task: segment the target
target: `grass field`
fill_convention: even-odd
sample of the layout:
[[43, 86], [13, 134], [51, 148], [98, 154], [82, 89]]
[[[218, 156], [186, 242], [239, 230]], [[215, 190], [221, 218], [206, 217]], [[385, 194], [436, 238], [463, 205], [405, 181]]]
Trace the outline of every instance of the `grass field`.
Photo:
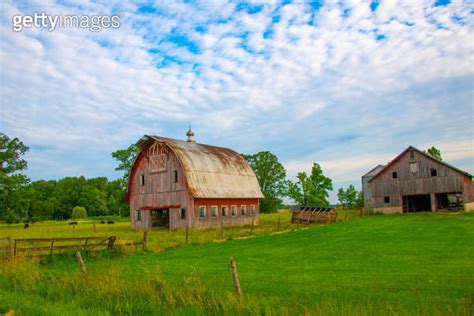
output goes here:
[[[134, 315], [189, 314], [250, 314], [293, 315], [297, 314], [332, 315], [407, 315], [472, 315], [474, 290], [474, 214], [465, 213], [449, 214], [425, 214], [373, 216], [355, 218], [335, 224], [305, 227], [288, 224], [288, 214], [262, 215], [262, 228], [257, 228], [251, 233], [258, 236], [250, 239], [250, 227], [225, 229], [225, 238], [221, 238], [219, 229], [193, 232], [192, 245], [183, 246], [183, 232], [154, 231], [150, 233], [151, 251], [128, 252], [124, 249], [114, 254], [99, 252], [87, 254], [85, 259], [89, 274], [84, 278], [72, 255], [39, 259], [19, 259], [1, 262], [0, 277], [0, 312], [14, 310], [16, 314], [89, 315], [127, 314]], [[96, 235], [114, 234], [125, 239], [140, 240], [140, 233], [130, 231], [127, 223], [98, 227]], [[236, 259], [243, 295], [242, 301], [236, 297], [228, 264], [229, 257]], [[32, 236], [34, 230], [26, 232], [21, 226], [0, 226], [0, 238], [6, 234], [15, 237]], [[71, 228], [63, 224], [49, 226], [49, 233], [69, 236]], [[76, 229], [75, 235], [91, 234], [88, 224], [82, 223]], [[39, 228], [34, 237], [47, 236], [47, 228]], [[276, 231], [275, 224], [278, 216], [283, 216], [280, 231]]]

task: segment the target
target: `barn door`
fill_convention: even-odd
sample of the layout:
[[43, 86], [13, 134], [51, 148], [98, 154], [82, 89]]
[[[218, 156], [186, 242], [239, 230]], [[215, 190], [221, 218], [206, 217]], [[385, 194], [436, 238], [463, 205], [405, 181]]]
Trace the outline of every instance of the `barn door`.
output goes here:
[[168, 227], [169, 225], [169, 209], [153, 209], [150, 214], [151, 218], [151, 226], [154, 227]]

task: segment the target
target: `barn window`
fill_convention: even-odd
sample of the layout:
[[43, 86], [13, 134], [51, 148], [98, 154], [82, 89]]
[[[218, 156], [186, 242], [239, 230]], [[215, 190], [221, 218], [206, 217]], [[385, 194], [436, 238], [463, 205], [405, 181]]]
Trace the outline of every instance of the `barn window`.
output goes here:
[[141, 221], [141, 211], [140, 210], [136, 210], [136, 219], [137, 221]]
[[206, 206], [199, 206], [199, 217], [204, 218], [206, 215]]
[[250, 205], [250, 215], [253, 216], [254, 216], [255, 212], [255, 205]]
[[393, 179], [397, 179], [398, 177], [398, 173], [396, 172], [392, 172], [392, 177]]
[[210, 209], [211, 217], [217, 217], [217, 213], [218, 207], [216, 206], [211, 206]]
[[432, 168], [430, 169], [431, 175], [432, 177], [436, 177], [437, 175], [437, 169], [436, 168]]
[[186, 212], [185, 208], [181, 208], [180, 211], [180, 217], [181, 219], [185, 219], [186, 217]]
[[241, 214], [242, 216], [246, 216], [246, 205], [241, 205]]
[[173, 180], [175, 183], [178, 182], [178, 172], [177, 170], [173, 170]]
[[227, 216], [227, 206], [221, 206], [221, 214], [223, 217]]
[[413, 150], [410, 150], [410, 157], [411, 159], [415, 158], [415, 154]]
[[237, 207], [236, 205], [232, 205], [231, 208], [231, 212], [232, 216], [236, 216], [237, 212]]
[[390, 197], [389, 196], [385, 196], [384, 199], [384, 203], [390, 203]]
[[140, 185], [143, 186], [145, 185], [145, 176], [146, 175], [142, 174], [140, 176]]

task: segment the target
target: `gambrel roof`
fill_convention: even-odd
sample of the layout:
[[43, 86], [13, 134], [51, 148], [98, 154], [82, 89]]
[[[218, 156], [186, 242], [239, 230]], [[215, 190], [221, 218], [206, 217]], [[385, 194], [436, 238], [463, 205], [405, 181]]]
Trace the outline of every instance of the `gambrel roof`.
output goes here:
[[167, 145], [181, 163], [185, 176], [187, 186], [191, 194], [195, 198], [262, 198], [264, 197], [260, 189], [259, 184], [254, 172], [245, 159], [239, 153], [227, 148], [219, 147], [157, 136], [145, 135], [136, 145], [143, 149], [147, 147], [151, 144], [156, 142]]

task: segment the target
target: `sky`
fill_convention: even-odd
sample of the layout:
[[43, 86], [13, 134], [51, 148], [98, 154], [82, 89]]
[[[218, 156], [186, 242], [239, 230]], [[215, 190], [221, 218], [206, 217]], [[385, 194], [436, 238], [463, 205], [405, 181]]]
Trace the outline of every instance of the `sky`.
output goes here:
[[[198, 142], [231, 148], [244, 154], [267, 150], [276, 154], [285, 167], [291, 180], [300, 171], [310, 171], [313, 162], [318, 162], [333, 181], [332, 203], [336, 201], [335, 191], [350, 184], [360, 188], [361, 176], [377, 164], [385, 164], [410, 145], [423, 149], [434, 146], [440, 149], [446, 162], [474, 174], [474, 1], [432, 1], [252, 1], [248, 2], [206, 1], [11, 1], [0, 3], [0, 130], [11, 137], [18, 137], [29, 147], [27, 175], [33, 180], [78, 176], [119, 178], [111, 152], [128, 146], [147, 134], [184, 139], [190, 121]], [[35, 11], [49, 15], [119, 15], [121, 27], [103, 29], [98, 32], [77, 28], [24, 28], [20, 33], [12, 30], [13, 15], [33, 15]]]

